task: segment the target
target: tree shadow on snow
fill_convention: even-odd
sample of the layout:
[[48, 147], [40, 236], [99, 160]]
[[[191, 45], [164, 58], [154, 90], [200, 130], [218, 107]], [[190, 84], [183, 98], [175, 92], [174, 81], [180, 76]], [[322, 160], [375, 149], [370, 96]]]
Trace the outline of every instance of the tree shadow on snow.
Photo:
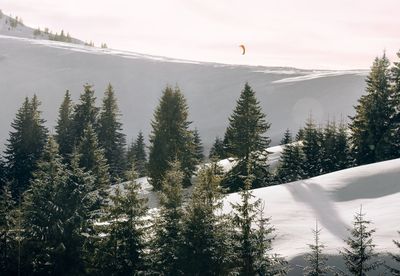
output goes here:
[[322, 224], [323, 228], [327, 230], [335, 236], [342, 239], [348, 235], [347, 230], [349, 227], [340, 216], [327, 193], [323, 188], [318, 185], [314, 185], [305, 181], [284, 185], [290, 192], [295, 200], [303, 203], [307, 205], [312, 208], [314, 212], [319, 223]]

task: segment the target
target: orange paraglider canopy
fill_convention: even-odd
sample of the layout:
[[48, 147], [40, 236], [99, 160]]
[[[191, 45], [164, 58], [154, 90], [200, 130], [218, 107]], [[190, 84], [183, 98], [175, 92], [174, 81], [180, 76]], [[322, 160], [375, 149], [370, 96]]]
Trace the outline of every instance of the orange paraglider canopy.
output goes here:
[[239, 45], [239, 46], [242, 50], [242, 55], [244, 55], [246, 51], [245, 46], [243, 45]]

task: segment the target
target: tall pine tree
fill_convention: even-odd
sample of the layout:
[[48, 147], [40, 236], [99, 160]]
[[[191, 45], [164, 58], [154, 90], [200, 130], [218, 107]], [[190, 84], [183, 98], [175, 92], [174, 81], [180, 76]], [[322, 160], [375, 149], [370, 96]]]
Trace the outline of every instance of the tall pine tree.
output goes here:
[[72, 124], [72, 131], [74, 138], [74, 145], [76, 146], [80, 141], [84, 133], [84, 130], [90, 125], [95, 129], [97, 129], [98, 124], [97, 124], [99, 109], [96, 105], [96, 99], [94, 96], [94, 91], [91, 85], [87, 84], [84, 87], [84, 92], [80, 95], [80, 99], [78, 104], [76, 104], [74, 108], [74, 112]]
[[39, 109], [40, 103], [35, 95], [30, 101], [27, 97], [22, 106], [18, 111], [14, 120], [11, 125], [13, 129], [10, 133], [10, 135], [5, 153], [6, 163], [8, 173], [11, 183], [11, 191], [14, 198], [18, 200], [22, 194], [28, 187], [32, 177], [32, 173], [37, 167], [37, 162], [41, 155], [45, 142], [46, 142], [47, 130], [44, 125], [44, 121], [41, 117], [41, 112]]
[[55, 126], [56, 132], [55, 138], [59, 146], [60, 153], [65, 159], [69, 160], [73, 150], [74, 144], [74, 139], [72, 126], [73, 118], [73, 103], [68, 89], [65, 94], [64, 99], [59, 109], [59, 113], [56, 128]]
[[110, 181], [109, 168], [107, 161], [104, 155], [104, 150], [99, 146], [97, 136], [92, 126], [89, 124], [83, 133], [83, 136], [77, 148], [77, 153], [74, 158], [76, 158], [80, 168], [83, 168], [85, 172], [90, 172], [95, 179], [96, 186], [92, 189], [97, 191], [99, 198], [99, 206], [104, 203], [104, 200], [107, 195], [106, 191], [109, 187], [111, 183]]
[[270, 124], [266, 122], [266, 115], [262, 112], [260, 104], [256, 98], [255, 93], [247, 82], [237, 102], [235, 109], [229, 119], [229, 125], [226, 131], [224, 139], [224, 145], [227, 151], [228, 155], [238, 158], [238, 161], [234, 168], [228, 173], [222, 183], [223, 186], [230, 189], [230, 191], [238, 191], [238, 189], [244, 187], [243, 176], [247, 175], [249, 165], [251, 168], [251, 173], [255, 175], [253, 179], [252, 188], [256, 188], [269, 185], [271, 181], [267, 163], [267, 153], [266, 149], [270, 142], [269, 138], [265, 136], [265, 132], [269, 129]]
[[145, 271], [146, 230], [145, 225], [146, 222], [144, 218], [147, 213], [147, 199], [141, 197], [139, 194], [141, 188], [139, 183], [136, 182], [137, 175], [133, 167], [127, 176], [129, 181], [124, 184], [123, 190], [117, 187], [112, 195], [110, 195], [110, 204], [104, 208], [103, 220], [109, 223], [100, 229], [103, 236], [97, 249], [95, 266], [99, 269], [95, 274], [104, 275], [135, 275]]
[[391, 127], [391, 119], [395, 112], [394, 107], [391, 103], [390, 74], [389, 68], [390, 63], [384, 54], [382, 58], [376, 58], [371, 68], [369, 75], [366, 80], [366, 93], [358, 100], [358, 104], [355, 108], [357, 114], [351, 118], [350, 129], [352, 133], [351, 140], [352, 151], [356, 164], [359, 165], [371, 163], [389, 159], [393, 156], [393, 143]]
[[54, 139], [50, 137], [47, 143], [41, 160], [35, 173], [35, 178], [32, 183], [32, 188], [26, 192], [23, 208], [24, 248], [28, 254], [25, 258], [26, 269], [34, 274], [73, 275], [83, 274], [84, 270], [82, 251], [82, 246], [85, 240], [83, 233], [86, 232], [89, 222], [91, 204], [88, 187], [93, 185], [88, 176], [82, 176], [75, 170], [71, 171], [62, 163], [62, 159], [58, 152], [58, 147]]
[[185, 99], [179, 88], [173, 89], [167, 86], [164, 91], [159, 104], [155, 111], [152, 123], [152, 132], [150, 136], [150, 148], [148, 170], [151, 182], [155, 190], [160, 190], [162, 181], [166, 172], [170, 167], [171, 160], [178, 160], [181, 164], [181, 168], [184, 174], [183, 184], [186, 186], [190, 185], [190, 179], [194, 171], [197, 162], [194, 155], [193, 139], [191, 131], [188, 128], [190, 123], [188, 120], [188, 107]]
[[233, 113], [229, 119], [229, 125], [226, 131], [224, 141], [228, 154], [239, 159], [249, 159], [251, 152], [264, 152], [269, 144], [271, 140], [265, 136], [265, 132], [269, 129], [270, 124], [266, 122], [266, 117], [261, 108], [260, 104], [256, 98], [255, 93], [247, 82], [241, 93]]
[[151, 256], [152, 267], [157, 275], [183, 275], [182, 267], [183, 267], [182, 261], [183, 231], [183, 216], [184, 218], [182, 184], [184, 175], [180, 168], [180, 163], [176, 161], [169, 165], [170, 169], [166, 172], [162, 182], [162, 190], [160, 194], [160, 204], [159, 213], [156, 218], [155, 224], [155, 235], [152, 244]]
[[98, 136], [99, 144], [104, 150], [104, 155], [108, 162], [110, 173], [113, 179], [123, 177], [123, 173], [126, 171], [125, 148], [126, 143], [125, 136], [122, 132], [122, 124], [119, 119], [120, 115], [113, 87], [109, 84], [104, 94], [103, 103], [98, 121]]
[[186, 215], [184, 221], [184, 226], [183, 235], [184, 239], [183, 254], [183, 271], [184, 275], [228, 275], [232, 266], [232, 240], [227, 229], [226, 217], [221, 215], [223, 194], [220, 185], [221, 177], [217, 174], [219, 170], [216, 164], [213, 163], [208, 166], [201, 169], [198, 174], [197, 179], [191, 199], [186, 209]]

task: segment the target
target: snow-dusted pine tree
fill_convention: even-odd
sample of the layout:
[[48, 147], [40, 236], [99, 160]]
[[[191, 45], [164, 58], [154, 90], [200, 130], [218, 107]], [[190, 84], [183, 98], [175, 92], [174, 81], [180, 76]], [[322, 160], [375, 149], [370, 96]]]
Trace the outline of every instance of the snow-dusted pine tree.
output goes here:
[[361, 276], [367, 275], [367, 272], [374, 271], [381, 265], [381, 261], [377, 259], [378, 255], [374, 250], [375, 246], [373, 242], [372, 236], [375, 231], [374, 229], [368, 229], [368, 227], [371, 222], [365, 219], [365, 215], [362, 211], [362, 207], [360, 207], [360, 211], [354, 216], [353, 227], [352, 229], [349, 229], [350, 237], [345, 241], [348, 247], [343, 249], [340, 253], [345, 261], [346, 266], [348, 270], [352, 275], [356, 275]]
[[305, 254], [305, 259], [307, 266], [303, 270], [303, 275], [308, 276], [318, 276], [327, 275], [332, 270], [327, 264], [327, 260], [328, 260], [327, 256], [323, 254], [323, 249], [324, 251], [325, 245], [320, 242], [320, 238], [321, 228], [318, 227], [318, 223], [316, 220], [316, 227], [312, 230], [314, 237], [314, 244], [310, 244], [308, 245], [312, 252]]

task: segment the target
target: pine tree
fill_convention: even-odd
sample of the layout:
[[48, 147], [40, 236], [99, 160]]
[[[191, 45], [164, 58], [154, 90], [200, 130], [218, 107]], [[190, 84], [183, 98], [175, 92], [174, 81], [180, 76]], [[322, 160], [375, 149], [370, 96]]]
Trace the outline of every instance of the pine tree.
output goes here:
[[[390, 102], [391, 108], [395, 111], [390, 127], [391, 133], [393, 136], [392, 144], [393, 152], [393, 158], [396, 158], [400, 157], [400, 111], [398, 107], [400, 104], [400, 61], [396, 61], [391, 69], [391, 84], [392, 82], [391, 91], [392, 96]], [[400, 60], [400, 50], [397, 54], [397, 56]]]
[[197, 160], [197, 163], [201, 163], [204, 159], [204, 150], [200, 136], [199, 131], [198, 133], [197, 127], [193, 132], [193, 139], [195, 155], [195, 159]]
[[16, 274], [17, 270], [17, 255], [16, 257], [17, 249], [17, 236], [15, 232], [16, 224], [16, 220], [15, 203], [12, 198], [10, 188], [9, 190], [9, 185], [6, 183], [0, 187], [0, 253], [0, 274], [9, 275]]
[[213, 145], [210, 150], [209, 155], [209, 159], [213, 160], [213, 159], [217, 160], [221, 159], [225, 159], [227, 157], [224, 146], [223, 140], [218, 137], [216, 137]]
[[321, 140], [321, 173], [328, 173], [332, 172], [336, 170], [336, 162], [335, 158], [336, 154], [341, 154], [336, 150], [337, 136], [337, 130], [336, 123], [328, 121], [328, 122], [323, 130]]
[[89, 177], [81, 174], [75, 170], [69, 171], [62, 161], [61, 157], [58, 153], [58, 146], [54, 139], [50, 136], [44, 150], [43, 156], [38, 165], [38, 169], [32, 182], [32, 188], [26, 192], [23, 208], [23, 234], [25, 251], [29, 252], [25, 259], [29, 269], [34, 274], [71, 275], [82, 274], [84, 269], [82, 251], [82, 245], [85, 240], [83, 234], [86, 230], [89, 223], [91, 202], [88, 187], [93, 185]]
[[[399, 276], [400, 274], [400, 268], [388, 267], [392, 275]], [[400, 253], [396, 254], [389, 253], [391, 254], [389, 254], [395, 262], [399, 265], [400, 263]], [[400, 250], [400, 242], [395, 240], [393, 240], [393, 242]], [[400, 234], [400, 230], [398, 233]]]
[[267, 154], [266, 149], [270, 142], [270, 139], [264, 135], [271, 125], [266, 122], [265, 115], [262, 111], [259, 103], [255, 96], [255, 93], [247, 82], [237, 102], [236, 108], [229, 119], [229, 125], [226, 131], [224, 139], [224, 145], [229, 155], [239, 159], [237, 165], [228, 173], [223, 181], [222, 186], [230, 189], [230, 191], [236, 191], [240, 188], [244, 187], [242, 176], [247, 176], [247, 167], [252, 166], [252, 173], [257, 176], [253, 179], [252, 188], [256, 188], [269, 185], [270, 179], [267, 162]]
[[221, 215], [223, 194], [220, 185], [221, 177], [217, 174], [219, 170], [214, 162], [207, 167], [204, 167], [199, 171], [193, 193], [190, 201], [186, 209], [183, 234], [184, 239], [183, 254], [183, 271], [184, 275], [225, 275], [229, 274], [232, 264], [231, 239], [226, 228], [227, 225], [225, 216]]
[[47, 130], [44, 126], [44, 120], [40, 118], [41, 112], [39, 109], [40, 103], [35, 95], [30, 101], [27, 97], [22, 106], [18, 111], [14, 120], [11, 125], [13, 129], [10, 134], [5, 152], [6, 164], [11, 183], [11, 191], [14, 199], [19, 200], [23, 192], [28, 188], [30, 179], [32, 178], [32, 173], [36, 168], [36, 162], [40, 157], [46, 140]]
[[119, 119], [120, 115], [113, 87], [109, 84], [104, 94], [103, 103], [98, 122], [98, 135], [99, 145], [104, 149], [104, 153], [109, 165], [110, 174], [114, 180], [115, 179], [123, 176], [126, 169], [125, 150], [126, 141], [125, 136], [122, 132], [122, 124]]
[[96, 266], [99, 270], [96, 274], [107, 275], [132, 275], [139, 274], [145, 270], [145, 256], [146, 245], [145, 224], [146, 222], [144, 218], [147, 213], [147, 199], [143, 198], [139, 195], [140, 189], [140, 184], [135, 181], [137, 175], [133, 168], [128, 174], [128, 182], [124, 183], [123, 191], [118, 187], [114, 190], [114, 194], [110, 195], [110, 204], [105, 207], [103, 219], [110, 224], [101, 228], [101, 232], [104, 237], [100, 242], [100, 246], [97, 247], [96, 258], [97, 259]]
[[292, 135], [289, 129], [286, 129], [286, 130], [283, 137], [280, 142], [280, 145], [284, 145], [289, 144], [293, 142]]
[[161, 183], [166, 171], [170, 168], [170, 163], [176, 159], [181, 163], [181, 168], [184, 174], [183, 182], [184, 186], [190, 186], [190, 179], [194, 171], [197, 162], [194, 156], [194, 152], [192, 134], [188, 129], [190, 123], [188, 120], [188, 107], [185, 99], [178, 87], [174, 89], [167, 87], [164, 91], [159, 104], [154, 114], [154, 118], [152, 122], [152, 132], [150, 136], [150, 148], [148, 168], [148, 173], [152, 184], [155, 190], [161, 190]]
[[340, 253], [343, 257], [348, 271], [354, 275], [361, 275], [359, 276], [367, 275], [367, 272], [376, 270], [381, 263], [378, 259], [376, 261], [377, 255], [374, 250], [375, 245], [373, 242], [372, 236], [375, 231], [374, 229], [368, 230], [368, 226], [371, 222], [364, 218], [365, 214], [362, 212], [362, 208], [360, 208], [360, 212], [354, 216], [353, 227], [352, 229], [349, 229], [351, 236], [345, 241], [349, 248], [344, 248]]
[[139, 132], [139, 133], [135, 141], [129, 146], [127, 154], [127, 162], [129, 166], [130, 166], [134, 165], [139, 177], [142, 177], [146, 175], [147, 169], [146, 171], [147, 163], [147, 155], [145, 149], [146, 146], [144, 141], [144, 137], [142, 132]]
[[110, 181], [109, 168], [106, 160], [104, 154], [104, 150], [100, 147], [98, 143], [97, 136], [92, 126], [89, 124], [83, 133], [83, 136], [78, 146], [76, 158], [78, 158], [79, 167], [83, 168], [85, 172], [90, 172], [95, 179], [96, 186], [92, 189], [97, 191], [99, 195], [99, 204], [102, 204], [106, 195], [106, 190], [110, 185]]
[[327, 264], [328, 258], [323, 253], [325, 246], [324, 244], [320, 242], [320, 238], [321, 228], [318, 228], [318, 222], [316, 222], [316, 228], [312, 230], [314, 237], [314, 244], [310, 244], [308, 245], [311, 251], [305, 255], [305, 260], [308, 264], [303, 270], [303, 275], [310, 276], [318, 276], [327, 275], [332, 270]]
[[384, 54], [382, 58], [376, 58], [373, 64], [369, 75], [366, 80], [366, 93], [358, 100], [358, 104], [355, 108], [357, 114], [351, 118], [350, 129], [352, 133], [351, 139], [352, 151], [356, 164], [360, 165], [391, 159], [393, 150], [392, 146], [393, 142], [392, 138], [390, 121], [395, 111], [391, 101], [392, 94], [390, 89], [389, 61]]
[[229, 154], [240, 159], [249, 159], [251, 152], [264, 152], [269, 144], [271, 140], [263, 134], [269, 129], [270, 124], [266, 122], [265, 115], [262, 111], [260, 104], [256, 98], [254, 92], [248, 83], [246, 83], [237, 102], [235, 109], [229, 119], [229, 125], [226, 131], [224, 141], [225, 139], [225, 145]]
[[[286, 275], [285, 261], [281, 258], [275, 255], [269, 255], [268, 253], [272, 248], [271, 244], [272, 240], [271, 234], [275, 229], [269, 225], [269, 219], [263, 217], [263, 203], [259, 200], [253, 200], [254, 196], [250, 189], [254, 175], [248, 174], [244, 181], [245, 183], [244, 189], [240, 192], [241, 202], [232, 205], [234, 213], [233, 221], [237, 230], [235, 234], [236, 245], [235, 249], [237, 258], [237, 267], [240, 275], [254, 275], [257, 273], [263, 275]], [[253, 227], [254, 223], [258, 224], [258, 230]]]
[[348, 168], [352, 165], [351, 158], [349, 142], [349, 138], [347, 132], [347, 128], [346, 126], [342, 121], [339, 125], [336, 136], [335, 151], [335, 153], [333, 157], [335, 161], [334, 160], [335, 166], [335, 170], [342, 170]]
[[321, 159], [321, 133], [316, 127], [311, 117], [310, 117], [306, 123], [304, 130], [303, 146], [302, 148], [304, 155], [305, 160], [303, 169], [306, 176], [311, 177], [315, 176], [320, 175], [322, 170]]
[[183, 221], [184, 212], [182, 204], [183, 204], [182, 184], [184, 176], [182, 171], [181, 171], [179, 162], [175, 161], [170, 165], [170, 169], [166, 172], [162, 184], [162, 189], [160, 195], [160, 205], [159, 212], [155, 222], [155, 239], [153, 240], [151, 253], [152, 257], [152, 266], [156, 273], [156, 274], [167, 275], [182, 275], [182, 265]]
[[80, 141], [84, 133], [84, 130], [88, 127], [89, 123], [96, 130], [98, 125], [97, 123], [99, 108], [95, 106], [96, 99], [94, 96], [94, 91], [91, 85], [86, 84], [84, 87], [84, 92], [80, 96], [80, 102], [74, 106], [74, 112], [72, 124], [72, 131], [74, 138], [74, 145], [76, 146]]
[[72, 127], [73, 117], [73, 105], [69, 91], [67, 90], [65, 94], [64, 99], [59, 109], [59, 113], [58, 118], [56, 129], [56, 133], [55, 137], [58, 144], [60, 153], [65, 159], [69, 160], [70, 156], [72, 153], [74, 145], [74, 139]]
[[246, 185], [244, 180], [248, 175], [249, 169], [252, 176], [253, 174], [251, 188], [253, 189], [268, 186], [273, 183], [272, 175], [269, 171], [269, 166], [267, 162], [267, 155], [263, 153], [254, 152], [256, 153], [251, 153], [248, 159], [240, 159], [237, 163], [230, 171], [226, 173], [222, 181], [221, 186], [229, 192], [236, 192], [242, 189]]
[[295, 181], [303, 179], [306, 176], [303, 168], [304, 166], [304, 156], [300, 145], [296, 144], [286, 144], [283, 149], [282, 154], [280, 158], [280, 162], [276, 174], [276, 176], [278, 183], [286, 183]]

